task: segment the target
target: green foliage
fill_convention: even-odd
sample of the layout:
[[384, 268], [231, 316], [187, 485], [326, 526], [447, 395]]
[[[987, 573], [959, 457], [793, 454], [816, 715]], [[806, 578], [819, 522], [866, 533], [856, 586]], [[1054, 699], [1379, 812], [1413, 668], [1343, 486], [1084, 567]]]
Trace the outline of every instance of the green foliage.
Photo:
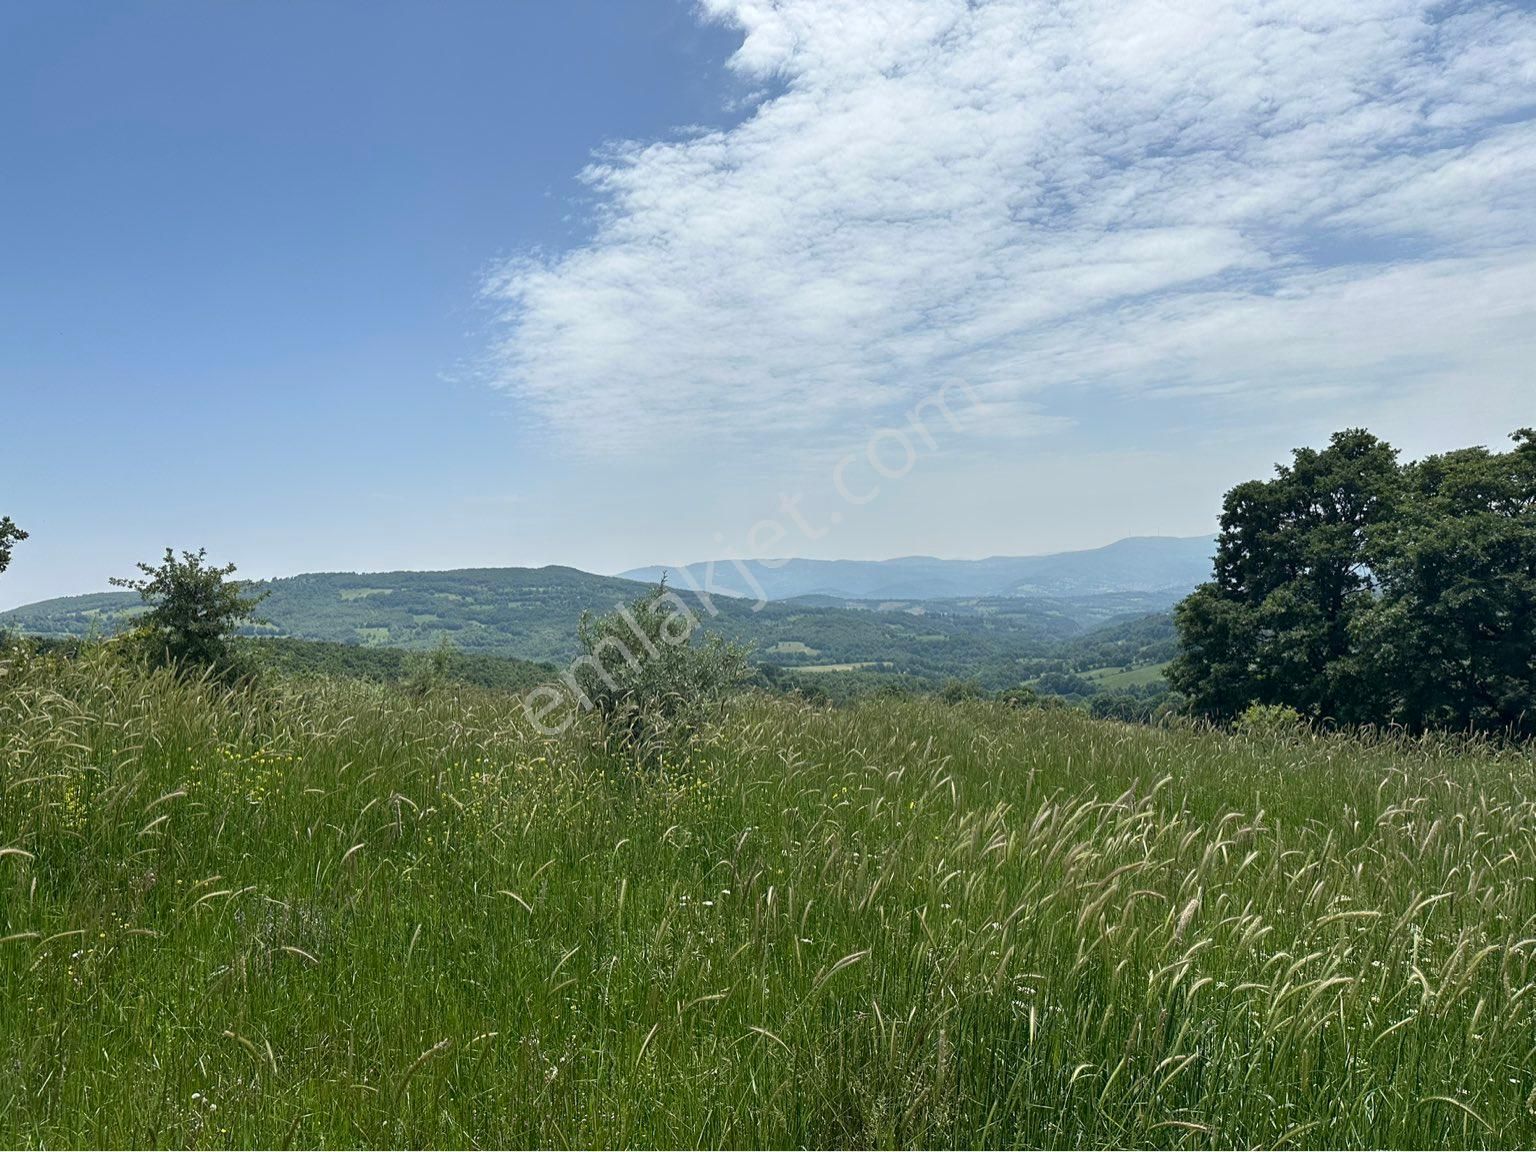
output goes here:
[[1371, 604], [1372, 576], [1365, 551], [1369, 531], [1391, 515], [1399, 490], [1395, 450], [1361, 429], [1337, 433], [1326, 450], [1297, 449], [1292, 466], [1277, 466], [1275, 480], [1240, 484], [1225, 497], [1213, 579], [1180, 605], [1176, 617], [1184, 649], [1166, 673], [1170, 682], [1204, 712], [1230, 719], [1250, 703], [1288, 703], [1313, 716], [1361, 720], [1358, 685], [1341, 682], [1344, 662], [1351, 654], [1351, 625]]
[[1063, 644], [1055, 655], [1071, 671], [1079, 673], [1105, 668], [1137, 668], [1168, 663], [1178, 652], [1178, 634], [1171, 613], [1159, 613], [1106, 623]]
[[699, 645], [693, 642], [698, 618], [663, 582], [625, 607], [600, 617], [583, 614], [577, 633], [582, 654], [572, 666], [573, 685], [584, 706], [596, 711], [605, 740], [649, 760], [684, 746], [717, 711], [726, 694], [747, 678], [747, 653], [742, 647], [710, 634]]
[[1404, 470], [1401, 512], [1372, 537], [1369, 561], [1383, 588], [1379, 601], [1354, 626], [1358, 673], [1370, 688], [1372, 715], [1417, 731], [1432, 728], [1536, 733], [1536, 432], [1526, 428], [1515, 434], [1516, 451], [1499, 454], [1473, 448], [1421, 460]]
[[135, 590], [150, 609], [140, 620], [131, 642], [153, 666], [164, 665], [187, 671], [208, 670], [227, 679], [237, 677], [241, 671], [229, 641], [240, 623], [249, 619], [263, 597], [246, 595], [242, 583], [228, 579], [237, 569], [233, 563], [220, 567], [207, 565], [205, 550], [181, 553], [180, 560], [169, 547], [159, 568], [140, 562], [141, 578], [113, 578], [111, 584]]
[[450, 682], [456, 649], [450, 640], [444, 638], [432, 652], [424, 654], [412, 653], [409, 659], [409, 671], [404, 681], [405, 690], [414, 698], [421, 699], [442, 688]]
[[1041, 706], [1043, 698], [1033, 685], [1022, 684], [1002, 691], [998, 694], [997, 698], [999, 702], [1009, 707], [1022, 709]]
[[954, 704], [986, 698], [986, 693], [979, 682], [973, 678], [964, 680], [958, 679], [951, 679], [945, 682], [939, 693], [939, 698], [946, 703]]
[[934, 686], [929, 680], [908, 674], [859, 668], [838, 671], [809, 673], [767, 665], [758, 665], [761, 670], [775, 668], [771, 684], [773, 690], [792, 694], [806, 701], [820, 705], [845, 706], [872, 698], [909, 698], [930, 692]]
[[6, 570], [12, 558], [14, 544], [28, 539], [28, 534], [13, 522], [9, 516], [0, 517], [0, 574]]
[[1084, 699], [1096, 694], [1097, 688], [1093, 681], [1069, 671], [1049, 671], [1036, 678], [1035, 686], [1040, 692], [1061, 697]]
[[1235, 731], [1242, 736], [1265, 739], [1293, 739], [1311, 732], [1311, 727], [1306, 718], [1296, 709], [1286, 705], [1270, 704], [1253, 704], [1243, 711], [1234, 724]]
[[[425, 668], [432, 671], [435, 655], [398, 649], [281, 638], [238, 638], [232, 643], [238, 661], [259, 671], [263, 677], [303, 681], [323, 679], [355, 679], [384, 684], [408, 682]], [[519, 694], [550, 681], [557, 674], [555, 666], [478, 653], [465, 653], [449, 648], [445, 663], [438, 661], [438, 685], [471, 685], [497, 692]]]
[[1129, 723], [1151, 723], [1157, 711], [1156, 701], [1130, 692], [1106, 692], [1098, 692], [1087, 700], [1087, 709], [1090, 715], [1099, 719], [1111, 719]]
[[1231, 721], [1253, 703], [1291, 706], [1313, 721], [1536, 733], [1536, 434], [1522, 430], [1514, 452], [1495, 454], [1477, 447], [1399, 466], [1394, 449], [1362, 431], [1338, 433], [1324, 452], [1297, 451], [1293, 467], [1277, 469], [1277, 479], [1240, 485], [1226, 496], [1214, 576], [1176, 609], [1183, 650], [1165, 674], [1201, 714]]

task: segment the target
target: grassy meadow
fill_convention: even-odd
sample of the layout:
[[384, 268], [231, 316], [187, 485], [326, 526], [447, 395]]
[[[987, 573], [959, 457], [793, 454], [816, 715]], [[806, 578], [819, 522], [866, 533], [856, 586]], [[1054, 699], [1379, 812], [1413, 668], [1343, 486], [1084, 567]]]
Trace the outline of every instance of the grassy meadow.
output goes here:
[[1536, 1144], [1536, 821], [1530, 751], [1135, 728], [1064, 711], [882, 699], [834, 711], [761, 696], [737, 701], [717, 731], [656, 773], [638, 774], [579, 734], [535, 737], [514, 697], [464, 687], [416, 699], [389, 685], [337, 681], [275, 686], [249, 697], [82, 660], [11, 656], [0, 676], [0, 1145], [325, 1146], [386, 1145], [1471, 1146]]
[[1155, 684], [1163, 680], [1167, 661], [1153, 665], [1130, 667], [1114, 667], [1092, 670], [1082, 673], [1085, 678], [1100, 688], [1109, 689], [1135, 688]]

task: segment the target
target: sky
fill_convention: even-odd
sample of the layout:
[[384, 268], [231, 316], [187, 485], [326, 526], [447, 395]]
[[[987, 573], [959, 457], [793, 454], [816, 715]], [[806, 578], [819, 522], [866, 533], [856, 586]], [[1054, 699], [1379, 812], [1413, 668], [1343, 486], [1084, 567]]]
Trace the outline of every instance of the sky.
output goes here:
[[1503, 439], [1536, 412], [1536, 4], [1398, 0], [574, 0], [27, 4], [0, 0], [0, 510], [32, 533], [0, 580], [0, 607], [101, 588], [172, 545], [238, 563], [241, 575], [560, 563], [602, 572], [721, 556], [984, 556], [1094, 547], [1124, 536], [1210, 533], [1225, 490], [1343, 427], [1366, 426], [1412, 456]]

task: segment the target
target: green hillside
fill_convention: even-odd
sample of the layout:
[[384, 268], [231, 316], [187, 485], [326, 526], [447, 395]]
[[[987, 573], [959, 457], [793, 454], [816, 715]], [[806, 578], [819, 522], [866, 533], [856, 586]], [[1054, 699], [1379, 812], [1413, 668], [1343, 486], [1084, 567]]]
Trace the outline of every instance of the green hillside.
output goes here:
[[[975, 677], [996, 688], [1019, 681], [1023, 661], [1049, 659], [1103, 627], [1168, 607], [1166, 594], [1120, 593], [1055, 599], [1002, 597], [939, 601], [782, 601], [757, 607], [749, 601], [679, 592], [708, 628], [753, 647], [757, 661], [786, 667], [868, 666], [934, 681], [954, 676]], [[564, 566], [421, 572], [309, 574], [257, 584], [268, 595], [258, 612], [264, 621], [246, 634], [420, 651], [448, 642], [461, 652], [560, 664], [574, 656], [575, 626], [584, 610], [600, 614], [632, 599], [645, 586], [628, 580], [593, 575]], [[135, 593], [121, 592], [49, 600], [0, 614], [0, 629], [57, 637], [112, 634], [143, 610]]]
[[[348, 644], [416, 650], [431, 649], [446, 639], [462, 650], [544, 661], [570, 655], [575, 623], [583, 610], [604, 611], [633, 597], [641, 586], [629, 581], [592, 575], [564, 567], [471, 569], [443, 572], [341, 573], [306, 574], [252, 585], [267, 596], [258, 613], [264, 623], [245, 630], [247, 634], [292, 637]], [[0, 615], [0, 627], [44, 636], [81, 636], [95, 631], [110, 634], [127, 624], [141, 610], [136, 593], [124, 592], [62, 598], [23, 607]]]

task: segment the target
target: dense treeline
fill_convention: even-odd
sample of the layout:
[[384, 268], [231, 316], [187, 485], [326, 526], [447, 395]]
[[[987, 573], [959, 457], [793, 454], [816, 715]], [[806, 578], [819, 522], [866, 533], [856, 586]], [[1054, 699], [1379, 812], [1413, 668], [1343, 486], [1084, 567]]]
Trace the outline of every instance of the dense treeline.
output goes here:
[[397, 649], [282, 638], [238, 638], [234, 644], [249, 664], [265, 673], [291, 678], [320, 677], [366, 680], [379, 683], [420, 682], [428, 678], [463, 683], [500, 692], [521, 693], [549, 681], [558, 672], [554, 665], [447, 649], [428, 654]]
[[1340, 432], [1323, 451], [1297, 450], [1292, 465], [1277, 467], [1275, 479], [1241, 484], [1225, 496], [1214, 576], [1176, 610], [1183, 651], [1168, 671], [1169, 679], [1204, 714], [1227, 720], [1254, 704], [1289, 707], [1317, 722], [1536, 733], [1536, 430], [1516, 431], [1513, 450], [1499, 454], [1478, 446], [1402, 464], [1395, 448], [1360, 429]]

